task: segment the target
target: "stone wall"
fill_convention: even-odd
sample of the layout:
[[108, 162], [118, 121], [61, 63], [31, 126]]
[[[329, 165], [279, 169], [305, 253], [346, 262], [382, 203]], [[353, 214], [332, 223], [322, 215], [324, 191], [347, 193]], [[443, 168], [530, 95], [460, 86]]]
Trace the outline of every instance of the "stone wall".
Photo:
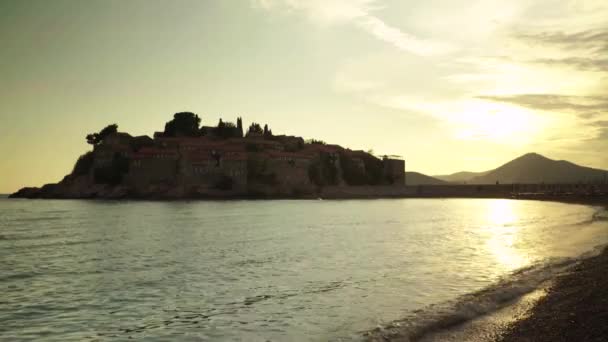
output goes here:
[[125, 183], [139, 190], [145, 189], [148, 185], [157, 184], [172, 184], [176, 182], [177, 170], [178, 165], [177, 158], [171, 157], [160, 158], [150, 157], [145, 158], [131, 159], [129, 166], [129, 172], [125, 178]]
[[384, 176], [392, 180], [394, 185], [405, 185], [405, 161], [397, 159], [383, 159]]

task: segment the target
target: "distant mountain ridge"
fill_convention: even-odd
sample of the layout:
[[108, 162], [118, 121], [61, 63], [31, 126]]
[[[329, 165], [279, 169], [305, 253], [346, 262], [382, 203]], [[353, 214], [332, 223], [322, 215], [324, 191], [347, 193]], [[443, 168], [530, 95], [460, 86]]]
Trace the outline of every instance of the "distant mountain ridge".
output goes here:
[[409, 171], [405, 173], [406, 180], [406, 184], [410, 186], [425, 185], [445, 185], [450, 183], [443, 180], [439, 179], [416, 172]]
[[450, 183], [463, 183], [468, 181], [476, 177], [482, 176], [486, 174], [491, 171], [481, 172], [475, 172], [461, 171], [463, 172], [458, 172], [453, 174], [447, 175], [441, 175], [431, 176], [437, 179], [442, 180], [442, 181]]
[[505, 184], [516, 183], [528, 184], [539, 183], [559, 183], [602, 182], [608, 180], [608, 171], [604, 170], [581, 166], [564, 160], [553, 160], [536, 153], [528, 153], [509, 162], [495, 169], [483, 172], [459, 172], [451, 175], [439, 176], [435, 176], [435, 178], [454, 183], [483, 184], [493, 184], [497, 182]]

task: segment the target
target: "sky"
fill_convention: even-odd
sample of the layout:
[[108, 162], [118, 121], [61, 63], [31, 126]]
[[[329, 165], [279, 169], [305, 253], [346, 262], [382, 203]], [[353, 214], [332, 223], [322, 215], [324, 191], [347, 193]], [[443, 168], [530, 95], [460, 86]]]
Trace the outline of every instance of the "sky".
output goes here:
[[129, 0], [0, 0], [0, 154], [0, 193], [10, 193], [22, 187], [56, 182], [70, 172], [78, 156], [90, 149], [84, 136], [114, 122], [132, 135], [153, 134], [178, 111], [196, 112], [205, 124], [215, 125], [220, 117], [231, 122], [241, 115], [245, 122], [268, 123], [273, 132], [319, 139], [354, 149], [372, 150], [379, 155], [399, 155], [406, 159], [406, 169], [432, 175], [492, 169], [526, 152], [537, 152], [554, 159], [566, 159], [582, 165], [608, 169], [608, 7], [605, 0], [479, 0], [462, 1], [446, 0], [215, 0]]

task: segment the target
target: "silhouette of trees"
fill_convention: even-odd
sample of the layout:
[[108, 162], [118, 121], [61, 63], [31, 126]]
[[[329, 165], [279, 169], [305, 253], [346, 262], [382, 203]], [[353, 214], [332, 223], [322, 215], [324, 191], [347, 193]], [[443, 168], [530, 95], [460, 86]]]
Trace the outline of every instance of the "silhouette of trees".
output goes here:
[[308, 139], [304, 142], [307, 144], [311, 144], [326, 145], [326, 142], [325, 142], [321, 140], [312, 139]]
[[101, 132], [88, 134], [86, 137], [87, 143], [91, 144], [92, 145], [97, 145], [106, 137], [111, 134], [117, 133], [118, 125], [116, 124], [111, 124], [102, 129]]
[[142, 147], [149, 147], [154, 146], [154, 140], [147, 136], [139, 136], [131, 139], [130, 143], [129, 143], [131, 148], [135, 151], [139, 151]]
[[263, 135], [265, 138], [269, 138], [272, 137], [272, 132], [269, 128], [267, 124], [265, 124], [264, 127], [263, 131]]
[[248, 136], [249, 134], [258, 135], [263, 135], [264, 132], [262, 128], [259, 124], [254, 122], [249, 127], [248, 132]]
[[234, 123], [230, 122], [225, 122], [224, 123], [222, 119], [220, 119], [216, 131], [216, 135], [222, 138], [242, 137], [241, 131], [239, 129]]
[[242, 123], [242, 119], [243, 118], [239, 117], [237, 119], [237, 128], [239, 132], [239, 137], [243, 137], [244, 135], [243, 127]]
[[173, 119], [165, 124], [164, 136], [172, 137], [181, 136], [187, 136], [194, 137], [200, 135], [199, 128], [201, 120], [198, 115], [190, 112], [182, 112], [174, 114]]

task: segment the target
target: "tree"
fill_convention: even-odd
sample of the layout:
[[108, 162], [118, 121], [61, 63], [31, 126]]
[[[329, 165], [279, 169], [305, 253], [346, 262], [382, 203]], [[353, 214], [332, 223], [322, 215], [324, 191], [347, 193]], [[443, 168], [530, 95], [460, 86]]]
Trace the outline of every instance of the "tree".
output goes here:
[[181, 112], [175, 114], [173, 119], [171, 121], [167, 122], [165, 126], [164, 135], [169, 137], [184, 136], [190, 136], [192, 137], [200, 135], [199, 128], [201, 120], [198, 115], [190, 112]]
[[257, 123], [252, 123], [249, 128], [248, 130], [248, 134], [258, 134], [260, 135], [264, 133], [264, 132], [261, 126]]
[[272, 137], [272, 132], [269, 128], [267, 124], [265, 124], [263, 131], [263, 136], [266, 138]]
[[226, 138], [239, 137], [239, 133], [240, 133], [237, 127], [234, 123], [230, 122], [224, 122], [220, 119], [216, 132], [219, 137]]
[[307, 144], [311, 144], [326, 145], [326, 142], [325, 142], [321, 140], [311, 139], [309, 139], [304, 142]]
[[244, 135], [244, 133], [242, 123], [242, 119], [243, 118], [239, 117], [237, 119], [237, 128], [239, 132], [239, 137], [243, 137]]
[[102, 142], [104, 138], [111, 134], [117, 133], [118, 125], [116, 124], [111, 124], [102, 129], [101, 132], [88, 134], [86, 137], [87, 143], [91, 144], [92, 145], [97, 145]]

